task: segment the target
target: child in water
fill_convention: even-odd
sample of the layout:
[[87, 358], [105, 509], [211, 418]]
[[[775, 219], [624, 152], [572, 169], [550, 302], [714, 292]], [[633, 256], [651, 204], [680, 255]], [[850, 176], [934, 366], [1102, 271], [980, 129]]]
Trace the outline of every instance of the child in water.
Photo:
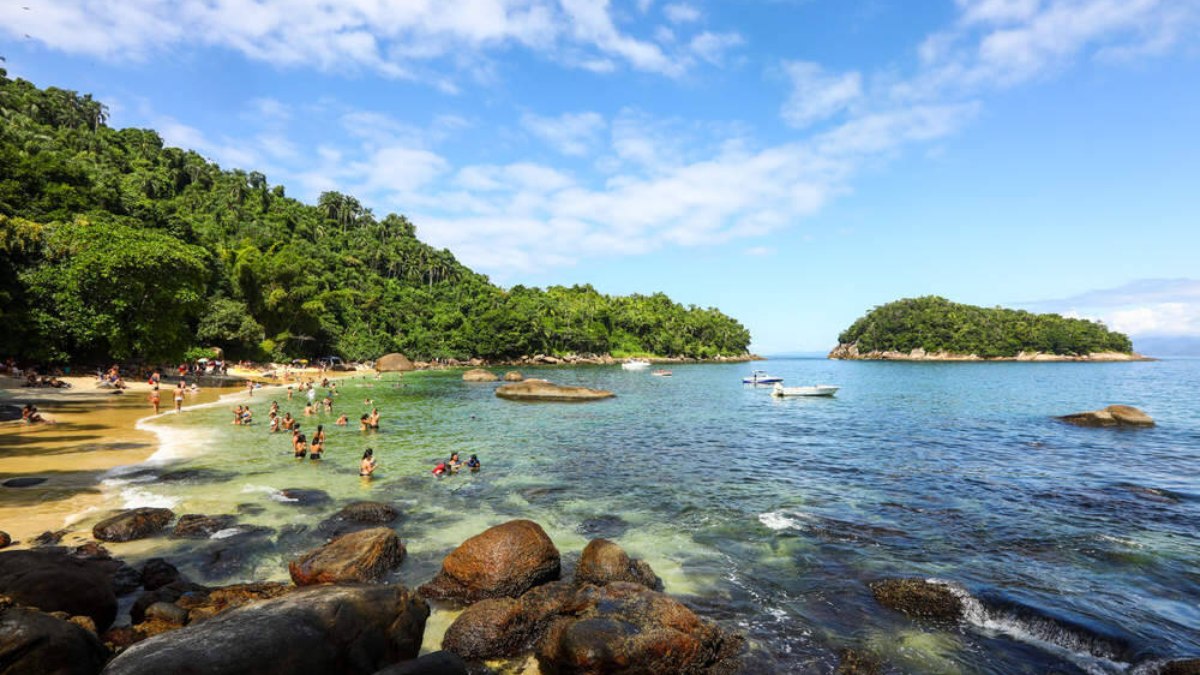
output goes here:
[[360, 476], [370, 478], [377, 466], [373, 453], [373, 449], [367, 448], [364, 453], [360, 465]]
[[472, 472], [476, 472], [480, 470], [481, 464], [476, 455], [472, 454], [469, 459], [466, 463], [466, 465]]

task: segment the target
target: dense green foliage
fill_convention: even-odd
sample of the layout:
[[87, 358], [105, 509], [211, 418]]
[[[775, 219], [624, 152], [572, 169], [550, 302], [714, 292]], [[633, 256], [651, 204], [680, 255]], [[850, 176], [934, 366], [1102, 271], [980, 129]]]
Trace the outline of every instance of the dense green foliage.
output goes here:
[[975, 354], [984, 358], [1012, 357], [1023, 351], [1063, 355], [1079, 355], [1107, 351], [1132, 353], [1132, 343], [1126, 335], [1109, 330], [1101, 323], [1080, 319], [1069, 319], [1056, 314], [1040, 314], [1001, 308], [986, 308], [956, 303], [934, 295], [913, 299], [904, 299], [877, 307], [857, 321], [838, 337], [840, 344], [857, 344], [859, 352], [886, 351], [910, 352], [918, 348], [930, 352], [947, 352], [955, 354]]
[[661, 294], [611, 297], [588, 286], [502, 289], [460, 264], [450, 253], [421, 243], [410, 221], [394, 213], [379, 219], [352, 197], [333, 192], [323, 193], [314, 207], [286, 197], [282, 186], [271, 186], [260, 172], [225, 171], [193, 152], [167, 147], [153, 130], [107, 128], [105, 108], [88, 96], [11, 79], [0, 69], [0, 315], [8, 329], [0, 333], [0, 354], [44, 361], [176, 358], [201, 345], [219, 345], [233, 358], [287, 358], [337, 354], [349, 359], [368, 359], [396, 350], [415, 358], [508, 358], [539, 353], [651, 354], [707, 357], [745, 353], [750, 335], [742, 325], [714, 309], [681, 306]]

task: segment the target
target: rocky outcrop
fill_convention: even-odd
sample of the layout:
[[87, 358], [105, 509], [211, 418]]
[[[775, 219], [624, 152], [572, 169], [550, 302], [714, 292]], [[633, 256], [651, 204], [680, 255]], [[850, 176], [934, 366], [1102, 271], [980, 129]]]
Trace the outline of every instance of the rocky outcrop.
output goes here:
[[324, 585], [302, 589], [274, 599], [249, 604], [200, 622], [156, 636], [134, 645], [113, 660], [104, 671], [106, 675], [156, 675], [162, 673], [207, 673], [211, 675], [245, 673], [264, 675], [340, 673], [370, 675], [388, 665], [418, 656], [429, 606], [402, 586]]
[[963, 603], [948, 584], [915, 578], [878, 580], [869, 584], [872, 593], [877, 602], [886, 607], [915, 618], [951, 621], [955, 621], [962, 617]]
[[197, 514], [185, 514], [180, 517], [172, 532], [172, 536], [178, 538], [208, 538], [217, 532], [232, 527], [236, 522], [236, 515], [222, 515], [212, 516]]
[[299, 586], [328, 583], [376, 581], [397, 567], [405, 556], [406, 551], [395, 531], [386, 527], [377, 527], [344, 535], [290, 563], [289, 570], [293, 582]]
[[414, 364], [405, 356], [399, 353], [390, 353], [378, 359], [375, 363], [375, 369], [379, 372], [405, 372], [415, 370]]
[[1124, 405], [1111, 405], [1101, 410], [1077, 413], [1062, 416], [1057, 419], [1079, 426], [1092, 427], [1147, 427], [1155, 425], [1154, 419], [1136, 407]]
[[990, 361], [1043, 362], [1108, 362], [1131, 361], [1153, 361], [1154, 359], [1135, 353], [1107, 352], [1097, 352], [1086, 354], [1052, 354], [1040, 352], [1022, 352], [1010, 357], [982, 357], [976, 354], [963, 354], [944, 351], [935, 351], [931, 352], [918, 348], [907, 352], [878, 350], [861, 353], [857, 344], [840, 344], [828, 353], [827, 358], [838, 360], [879, 360], [902, 361]]
[[499, 379], [495, 374], [490, 371], [482, 369], [472, 369], [463, 373], [462, 377], [463, 381], [470, 382], [494, 382]]
[[327, 536], [334, 537], [380, 525], [385, 525], [394, 521], [399, 516], [399, 512], [390, 505], [379, 502], [370, 502], [364, 501], [349, 504], [332, 516], [319, 524], [318, 529]]
[[112, 542], [125, 542], [156, 535], [166, 528], [176, 515], [169, 509], [144, 507], [125, 511], [100, 522], [93, 527], [93, 535], [97, 540]]
[[443, 650], [430, 653], [413, 660], [392, 665], [376, 673], [375, 675], [468, 675], [467, 665], [459, 656], [451, 652]]
[[637, 583], [653, 590], [663, 590], [663, 584], [660, 578], [656, 576], [650, 566], [642, 560], [631, 559], [620, 546], [606, 539], [593, 539], [585, 548], [575, 571], [575, 581], [580, 584], [589, 583], [600, 586], [617, 581]]
[[560, 554], [550, 539], [539, 525], [529, 520], [514, 520], [491, 528], [468, 539], [445, 558], [441, 569], [434, 579], [419, 589], [425, 597], [473, 602], [487, 598], [518, 597], [534, 586], [558, 579], [560, 572]]
[[1200, 658], [1190, 658], [1192, 659], [1173, 660], [1163, 664], [1153, 671], [1157, 675], [1200, 675]]
[[533, 649], [535, 643], [545, 632], [552, 621], [575, 606], [576, 587], [568, 581], [557, 581], [538, 586], [518, 598], [491, 598], [470, 605], [451, 624], [443, 638], [442, 647], [469, 660], [480, 660], [515, 656]]
[[112, 576], [120, 566], [118, 562], [80, 559], [60, 551], [25, 550], [0, 552], [0, 593], [10, 597], [18, 604], [37, 608], [45, 612], [65, 612], [70, 615], [88, 616], [100, 631], [107, 629], [113, 622], [117, 612], [117, 603]]
[[54, 673], [60, 675], [92, 675], [99, 673], [108, 657], [108, 652], [95, 633], [80, 625], [88, 623], [61, 619], [30, 608], [11, 606], [11, 600], [0, 600], [0, 671], [7, 673]]
[[508, 382], [520, 382], [525, 379], [522, 373], [518, 371], [507, 371], [503, 377], [503, 381]]
[[502, 385], [496, 389], [495, 395], [505, 399], [523, 401], [567, 402], [577, 402], [599, 400], [614, 397], [614, 393], [610, 391], [581, 387], [557, 385], [541, 379], [527, 379], [522, 382], [510, 383]]
[[571, 607], [551, 623], [536, 645], [535, 652], [542, 673], [704, 673], [732, 669], [731, 663], [743, 649], [744, 640], [699, 617], [684, 605], [666, 595], [634, 583], [614, 582], [602, 587], [585, 586], [577, 591]]

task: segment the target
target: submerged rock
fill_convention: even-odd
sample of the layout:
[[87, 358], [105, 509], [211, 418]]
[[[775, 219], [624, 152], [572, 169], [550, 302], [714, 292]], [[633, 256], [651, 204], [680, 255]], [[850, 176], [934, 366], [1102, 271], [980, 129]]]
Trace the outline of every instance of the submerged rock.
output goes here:
[[93, 535], [97, 540], [112, 542], [125, 542], [143, 538], [157, 534], [165, 528], [176, 515], [169, 509], [144, 507], [125, 511], [102, 521], [93, 527]]
[[541, 379], [528, 379], [521, 382], [510, 383], [502, 385], [496, 389], [495, 396], [511, 400], [555, 402], [577, 402], [599, 400], [614, 397], [614, 392], [583, 387], [557, 385]]
[[1155, 422], [1151, 417], [1139, 409], [1132, 406], [1122, 405], [1111, 405], [1101, 410], [1077, 413], [1059, 417], [1058, 419], [1078, 426], [1095, 427], [1122, 426], [1145, 427], [1154, 426]]
[[1163, 664], [1154, 672], [1158, 675], [1200, 675], [1200, 658], [1190, 658], [1192, 659], [1173, 660]]
[[915, 618], [955, 621], [961, 618], [963, 611], [963, 605], [961, 600], [948, 585], [917, 578], [879, 580], [868, 584], [877, 603]]
[[320, 523], [318, 529], [328, 536], [334, 537], [379, 525], [383, 525], [393, 522], [399, 516], [399, 512], [393, 507], [385, 503], [364, 501], [349, 504], [331, 517]]
[[420, 592], [427, 597], [459, 600], [469, 602], [498, 597], [517, 597], [537, 585], [558, 579], [561, 569], [560, 555], [554, 544], [539, 525], [529, 520], [514, 520], [491, 528], [468, 539], [445, 558], [441, 569], [432, 581], [422, 586]]
[[5, 673], [53, 673], [61, 675], [92, 675], [99, 673], [108, 657], [108, 652], [95, 633], [73, 621], [62, 619], [28, 608], [10, 606], [0, 610], [0, 668]]
[[569, 613], [554, 620], [537, 643], [535, 653], [543, 673], [703, 673], [721, 669], [733, 670], [731, 663], [742, 650], [745, 641], [741, 636], [727, 633], [714, 624], [699, 617], [684, 605], [664, 594], [651, 590], [640, 584], [613, 582], [603, 587], [585, 586], [578, 590]]
[[180, 517], [173, 530], [172, 536], [179, 538], [208, 538], [217, 532], [232, 527], [236, 522], [236, 515], [223, 515], [211, 516], [199, 514], [185, 514]]
[[299, 586], [327, 583], [376, 581], [394, 569], [403, 561], [406, 551], [396, 532], [388, 527], [378, 527], [344, 535], [290, 563], [289, 570], [293, 582]]
[[151, 558], [144, 563], [140, 572], [141, 585], [149, 592], [180, 580], [181, 576], [178, 570], [175, 566], [161, 558]]
[[326, 492], [317, 489], [297, 488], [287, 488], [279, 492], [281, 502], [289, 505], [298, 506], [322, 506], [330, 503], [332, 499]]
[[120, 566], [113, 561], [98, 561], [75, 558], [61, 551], [24, 550], [0, 552], [0, 594], [7, 595], [18, 603], [48, 612], [61, 611], [73, 615], [89, 616], [100, 631], [107, 629], [113, 622], [117, 612], [117, 601], [113, 586], [112, 575]]
[[0, 485], [11, 488], [24, 488], [39, 485], [47, 481], [46, 477], [30, 477], [17, 477], [8, 479], [4, 481]]
[[653, 590], [663, 590], [663, 584], [660, 578], [656, 575], [648, 564], [641, 560], [631, 559], [619, 545], [606, 539], [594, 539], [585, 547], [575, 572], [576, 583], [581, 584], [591, 583], [599, 586], [618, 581], [637, 583]]
[[50, 547], [57, 546], [65, 535], [70, 532], [64, 529], [55, 531], [46, 531], [36, 536], [30, 543], [36, 547]]
[[619, 537], [625, 533], [630, 526], [628, 522], [618, 516], [610, 515], [603, 515], [585, 519], [576, 529], [580, 534], [590, 537], [602, 537], [606, 538]]
[[385, 666], [417, 657], [430, 607], [402, 586], [343, 586], [325, 585], [302, 589], [274, 599], [248, 604], [210, 619], [153, 637], [133, 646], [114, 659], [104, 672], [108, 675], [157, 675], [163, 673], [204, 673], [212, 675], [243, 673], [293, 675], [336, 673], [371, 675]]
[[883, 672], [883, 666], [879, 659], [870, 653], [854, 649], [842, 649], [838, 655], [839, 661], [833, 675], [878, 675]]
[[490, 371], [482, 369], [473, 369], [465, 372], [462, 377], [463, 381], [472, 382], [494, 382], [499, 379], [495, 374]]

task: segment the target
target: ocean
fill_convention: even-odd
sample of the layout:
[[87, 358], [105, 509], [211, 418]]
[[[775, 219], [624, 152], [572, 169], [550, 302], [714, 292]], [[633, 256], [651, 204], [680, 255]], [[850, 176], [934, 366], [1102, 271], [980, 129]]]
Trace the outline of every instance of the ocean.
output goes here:
[[[570, 566], [590, 537], [605, 536], [651, 564], [671, 594], [750, 639], [756, 669], [779, 672], [830, 672], [844, 647], [873, 653], [900, 672], [1134, 673], [1159, 659], [1200, 655], [1200, 359], [1126, 363], [903, 363], [784, 358], [759, 363], [676, 365], [670, 379], [614, 367], [526, 368], [525, 375], [615, 391], [614, 400], [575, 404], [515, 403], [494, 397], [495, 384], [463, 383], [460, 370], [340, 379], [334, 416], [302, 417], [303, 399], [271, 389], [253, 395], [254, 426], [233, 426], [230, 408], [247, 400], [241, 391], [216, 404], [142, 422], [163, 441], [152, 462], [111, 472], [104, 485], [113, 506], [169, 506], [178, 513], [237, 514], [240, 525], [201, 542], [157, 538], [129, 550], [179, 561], [184, 572], [206, 584], [287, 578], [286, 562], [321, 541], [315, 526], [344, 503], [357, 500], [389, 501], [404, 513], [396, 525], [410, 553], [396, 578], [414, 587], [432, 577], [446, 553], [469, 536], [512, 518], [530, 518], [544, 526]], [[965, 621], [950, 626], [916, 622], [876, 604], [867, 583], [896, 576], [938, 579], [953, 584], [968, 607]], [[292, 459], [289, 434], [268, 434], [266, 420], [271, 399], [301, 419], [307, 433], [323, 422], [328, 436], [325, 460]], [[1115, 403], [1136, 405], [1159, 422], [1150, 429], [1088, 429], [1063, 424], [1053, 417]], [[740, 383], [752, 368], [763, 368], [794, 385], [825, 383], [842, 386], [836, 398], [774, 399], [765, 388]], [[481, 458], [483, 471], [439, 479], [430, 470], [453, 451]], [[373, 481], [357, 477], [358, 462], [366, 447], [374, 448], [381, 469]], [[376, 406], [383, 416], [379, 432], [360, 432], [356, 418]], [[282, 491], [293, 488], [321, 490], [329, 501], [291, 501]], [[352, 419], [348, 428], [331, 425], [341, 411]], [[437, 648], [436, 627], [425, 646]]]

